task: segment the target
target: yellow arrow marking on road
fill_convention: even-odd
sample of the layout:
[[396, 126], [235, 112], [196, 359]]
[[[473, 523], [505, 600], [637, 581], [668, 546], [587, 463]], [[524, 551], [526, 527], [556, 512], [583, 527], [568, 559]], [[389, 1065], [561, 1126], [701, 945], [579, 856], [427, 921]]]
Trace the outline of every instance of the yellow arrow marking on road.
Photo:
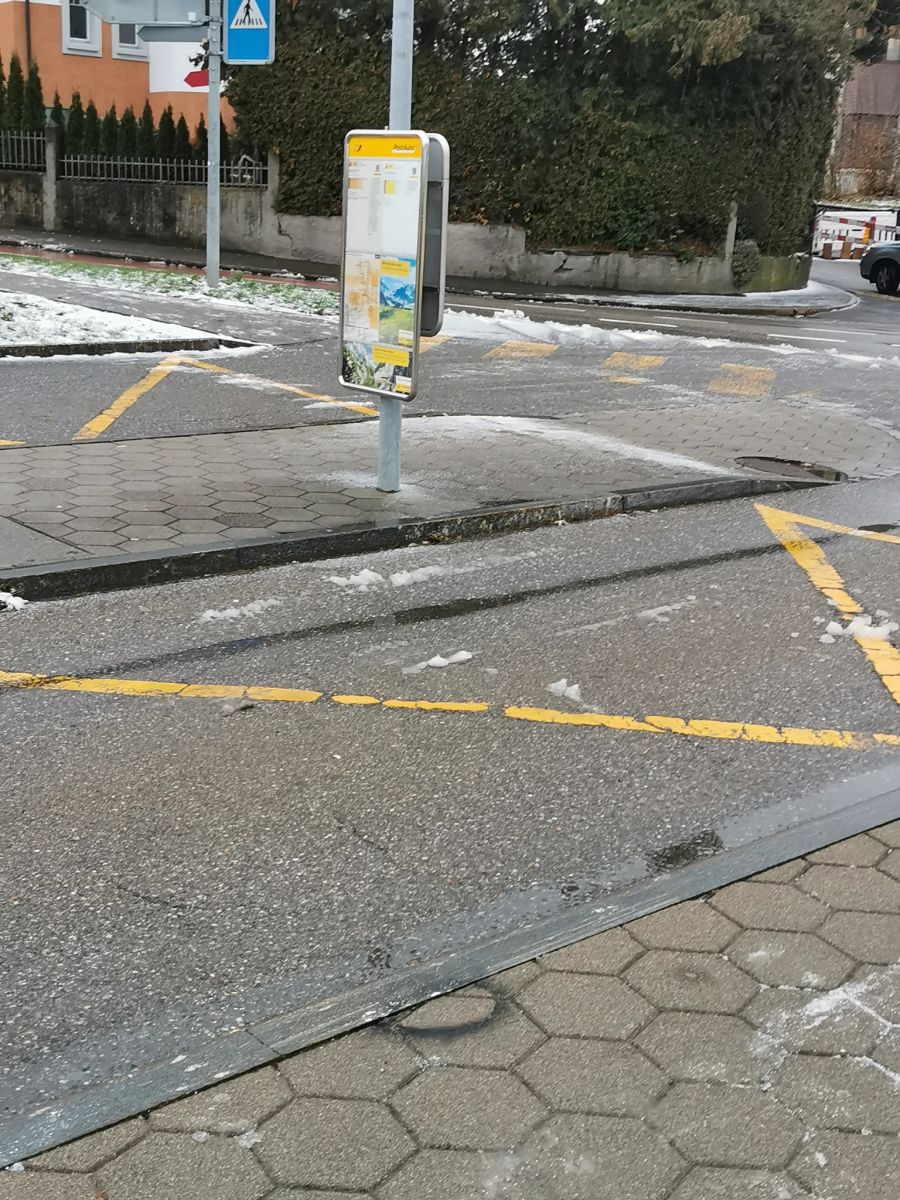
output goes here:
[[774, 370], [770, 368], [760, 368], [737, 364], [723, 364], [719, 374], [710, 384], [709, 391], [720, 394], [752, 397], [770, 394], [775, 376]]
[[484, 359], [535, 359], [547, 357], [557, 352], [558, 346], [550, 343], [510, 340], [496, 347], [484, 355]]
[[604, 367], [637, 371], [652, 369], [663, 365], [666, 361], [666, 357], [657, 355], [644, 355], [618, 351], [609, 355], [604, 362]]
[[[837, 534], [900, 546], [900, 536], [874, 531], [862, 530], [758, 504], [756, 508], [762, 519], [807, 576], [813, 586], [825, 596], [842, 616], [850, 618], [864, 613], [863, 606], [848, 592], [843, 577], [828, 560], [821, 546], [801, 531], [801, 525]], [[858, 633], [854, 638], [895, 702], [900, 704], [900, 651], [888, 641]]]
[[319, 691], [274, 687], [208, 684], [101, 677], [54, 676], [0, 671], [0, 691], [36, 690], [138, 698], [207, 699], [245, 699], [256, 702], [312, 704], [321, 701], [342, 707], [472, 715], [493, 713], [512, 720], [539, 724], [710, 740], [863, 751], [900, 748], [900, 734], [786, 726], [650, 715], [642, 717], [591, 712], [570, 712], [527, 706], [497, 706], [484, 702], [463, 702], [384, 698], [363, 694], [326, 694]]

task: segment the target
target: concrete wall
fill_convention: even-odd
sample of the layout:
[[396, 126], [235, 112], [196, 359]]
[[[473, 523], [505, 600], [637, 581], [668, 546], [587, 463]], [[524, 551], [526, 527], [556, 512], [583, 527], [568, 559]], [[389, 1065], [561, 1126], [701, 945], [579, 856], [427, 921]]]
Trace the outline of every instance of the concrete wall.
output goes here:
[[776, 291], [798, 289], [805, 287], [809, 280], [811, 269], [812, 259], [809, 255], [798, 255], [782, 257], [763, 256], [761, 267], [748, 286], [747, 292]]
[[43, 202], [44, 182], [44, 175], [38, 172], [0, 171], [0, 225], [40, 229], [44, 227], [44, 206]]

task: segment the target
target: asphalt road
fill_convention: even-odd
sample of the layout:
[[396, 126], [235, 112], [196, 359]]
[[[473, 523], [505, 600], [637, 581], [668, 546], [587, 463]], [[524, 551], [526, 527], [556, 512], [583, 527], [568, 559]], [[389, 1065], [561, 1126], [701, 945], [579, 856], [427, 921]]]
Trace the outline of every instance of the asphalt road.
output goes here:
[[[233, 1029], [554, 912], [663, 870], [677, 847], [727, 844], [730, 830], [756, 822], [760, 831], [792, 822], [805, 798], [885, 768], [900, 783], [897, 706], [885, 683], [852, 638], [820, 641], [835, 611], [748, 501], [549, 529], [488, 542], [435, 546], [28, 607], [0, 617], [1, 671], [89, 681], [49, 689], [41, 679], [0, 677], [0, 776], [5, 782], [0, 878], [5, 914], [0, 934], [0, 1111], [13, 1115]], [[900, 614], [900, 544], [818, 531], [829, 559], [866, 612]], [[900, 527], [900, 485], [885, 482], [797, 493], [776, 505], [846, 526]], [[239, 692], [165, 694], [165, 682], [231, 686]], [[310, 689], [311, 694], [255, 692], [235, 711], [241, 687]], [[421, 664], [462, 652], [464, 660], [445, 667]]]
[[[732, 317], [558, 304], [520, 308], [531, 320], [520, 320], [492, 314], [492, 302], [477, 297], [451, 305], [446, 337], [428, 345], [420, 395], [406, 410], [409, 417], [425, 412], [496, 414], [539, 417], [705, 404], [732, 405], [753, 397], [798, 401], [813, 410], [825, 406], [893, 427], [900, 363], [896, 300], [870, 293], [852, 308], [811, 318]], [[0, 362], [0, 443], [53, 444], [77, 439], [88, 424], [136, 387], [140, 392], [98, 436], [101, 440], [285, 427], [365, 418], [365, 397], [341, 391], [336, 381], [336, 326], [333, 320], [252, 311], [197, 301], [103, 293], [45, 278], [30, 280], [28, 287], [47, 295], [224, 332], [259, 345], [244, 352], [189, 356], [145, 389], [142, 382], [168, 358], [161, 355]], [[817, 264], [816, 271], [828, 268], [850, 285], [856, 264]], [[7, 276], [0, 286], [22, 287], [22, 276]]]

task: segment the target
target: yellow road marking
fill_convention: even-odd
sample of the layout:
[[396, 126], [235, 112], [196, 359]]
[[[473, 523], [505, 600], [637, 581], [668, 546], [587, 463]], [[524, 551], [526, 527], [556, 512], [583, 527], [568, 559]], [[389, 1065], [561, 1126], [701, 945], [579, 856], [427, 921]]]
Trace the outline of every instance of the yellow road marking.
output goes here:
[[[831, 601], [841, 615], [851, 618], [864, 612], [863, 606], [847, 591], [844, 579], [827, 558], [821, 546], [801, 532], [800, 526], [804, 525], [840, 534], [900, 545], [900, 537], [874, 531], [861, 530], [758, 504], [756, 508], [765, 523], [803, 571], [815, 588]], [[854, 639], [896, 703], [900, 704], [900, 651], [887, 641], [857, 634]]]
[[450, 335], [445, 335], [439, 334], [432, 337], [424, 337], [420, 339], [419, 348], [419, 354], [425, 353], [444, 344], [452, 339]]
[[535, 359], [549, 356], [556, 352], [558, 346], [550, 343], [509, 340], [485, 354], [483, 359]]
[[639, 377], [616, 375], [604, 376], [610, 382], [627, 385], [632, 385], [636, 386], [646, 384], [650, 382], [647, 378]]
[[168, 358], [151, 370], [142, 380], [127, 389], [106, 409], [84, 425], [75, 435], [74, 441], [83, 441], [95, 439], [103, 433], [139, 399], [167, 377], [178, 361], [173, 358]]
[[351, 410], [367, 416], [378, 416], [378, 409], [371, 406], [342, 400], [326, 394], [315, 393], [281, 382], [239, 371], [216, 364], [187, 358], [179, 358], [174, 365], [183, 365], [210, 372], [233, 376], [245, 376], [272, 387], [308, 399], [326, 403]]
[[623, 732], [776, 745], [814, 747], [863, 751], [887, 748], [900, 750], [900, 734], [877, 732], [872, 733], [650, 715], [645, 717], [587, 712], [569, 712], [529, 706], [506, 706], [500, 709], [485, 702], [450, 702], [391, 698], [383, 699], [372, 695], [339, 693], [328, 695], [319, 691], [273, 687], [208, 684], [98, 677], [53, 676], [0, 671], [0, 690], [38, 690], [140, 698], [168, 697], [179, 699], [247, 699], [260, 702], [313, 703], [321, 700], [341, 706], [472, 715], [499, 712], [504, 718], [538, 724], [600, 729]]
[[605, 368], [621, 368], [634, 371], [642, 371], [658, 367], [666, 362], [665, 356], [635, 354], [619, 351], [613, 353], [607, 357], [604, 363]]
[[710, 384], [709, 391], [721, 394], [753, 397], [770, 394], [775, 376], [774, 370], [770, 368], [762, 368], [736, 364], [723, 364], [719, 374]]
[[23, 446], [25, 443], [22, 441], [12, 440], [8, 440], [0, 439], [0, 447], [12, 447]]

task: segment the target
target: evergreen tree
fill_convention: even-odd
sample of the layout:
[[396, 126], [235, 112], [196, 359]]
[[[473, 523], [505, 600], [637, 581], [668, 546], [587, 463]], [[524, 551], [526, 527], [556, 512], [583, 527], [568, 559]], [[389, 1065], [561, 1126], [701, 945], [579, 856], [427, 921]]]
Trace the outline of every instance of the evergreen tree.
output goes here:
[[36, 63], [32, 62], [29, 67], [23, 94], [22, 121], [22, 126], [24, 130], [37, 132], [43, 129], [46, 123], [46, 118], [41, 81]]
[[225, 126], [224, 122], [220, 117], [220, 162], [226, 162], [230, 161], [232, 154], [231, 138]]
[[99, 115], [93, 100], [90, 100], [85, 111], [83, 133], [83, 155], [99, 155], [101, 142], [101, 125]]
[[65, 111], [62, 106], [60, 96], [56, 91], [49, 119], [49, 124], [53, 126], [57, 131], [57, 138], [58, 152], [60, 156], [66, 154], [66, 126]]
[[201, 113], [195, 133], [194, 146], [194, 156], [198, 162], [207, 162], [208, 156], [208, 133], [204, 117]]
[[6, 104], [6, 96], [7, 92], [5, 71], [3, 66], [2, 57], [0, 57], [0, 129], [5, 128]]
[[71, 156], [78, 156], [85, 153], [85, 113], [79, 92], [75, 92], [72, 96], [66, 125], [65, 144], [67, 154]]
[[164, 111], [160, 118], [157, 140], [157, 151], [159, 159], [170, 159], [174, 158], [175, 142], [175, 125], [172, 107], [170, 104]]
[[144, 106], [137, 130], [137, 157], [144, 159], [148, 159], [154, 156], [156, 148], [156, 136], [155, 125], [152, 110], [148, 100]]
[[24, 98], [24, 78], [20, 59], [16, 53], [11, 56], [6, 95], [6, 127], [11, 130], [20, 130], [22, 125]]
[[176, 125], [175, 131], [174, 148], [174, 157], [181, 160], [188, 160], [192, 157], [192, 153], [189, 130], [185, 117], [181, 114]]
[[100, 153], [106, 157], [116, 157], [118, 150], [119, 123], [115, 104], [113, 104], [104, 117], [102, 121], [100, 139], [101, 146]]
[[118, 153], [120, 157], [133, 159], [137, 156], [137, 144], [138, 124], [132, 106], [127, 106], [123, 113], [118, 132]]

